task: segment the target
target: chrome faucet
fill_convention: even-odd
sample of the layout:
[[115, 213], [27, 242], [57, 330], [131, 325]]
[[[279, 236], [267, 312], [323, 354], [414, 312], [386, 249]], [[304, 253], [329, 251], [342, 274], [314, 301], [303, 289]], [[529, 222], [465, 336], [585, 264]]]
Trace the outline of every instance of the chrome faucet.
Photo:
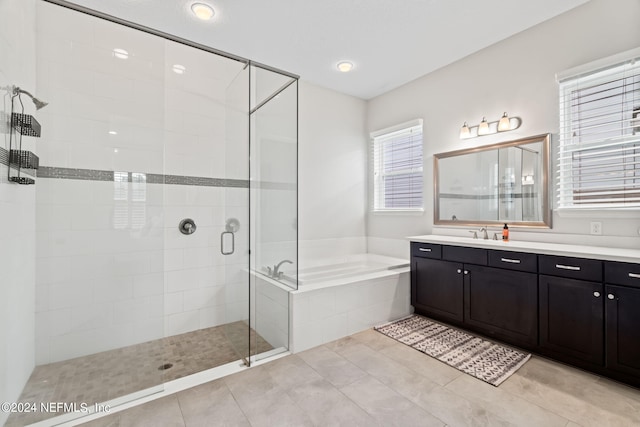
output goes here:
[[283, 272], [279, 271], [281, 265], [285, 263], [293, 264], [293, 262], [289, 260], [284, 260], [282, 261], [276, 265], [274, 265], [273, 269], [269, 268], [268, 269], [269, 272], [271, 277], [278, 279], [282, 278], [283, 274]]
[[486, 227], [482, 227], [479, 231], [484, 233], [483, 235], [483, 239], [486, 240], [490, 239], [489, 238], [488, 234], [487, 229]]

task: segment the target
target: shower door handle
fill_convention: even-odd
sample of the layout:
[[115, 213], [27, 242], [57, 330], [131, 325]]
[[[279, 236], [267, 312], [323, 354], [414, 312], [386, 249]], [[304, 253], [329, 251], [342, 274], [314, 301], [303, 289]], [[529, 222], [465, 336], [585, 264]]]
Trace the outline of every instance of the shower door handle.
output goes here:
[[[230, 255], [234, 253], [235, 249], [235, 233], [230, 231], [223, 231], [221, 234], [220, 239], [221, 251], [222, 255]], [[225, 235], [230, 235], [231, 237], [231, 250], [229, 251], [225, 251]]]

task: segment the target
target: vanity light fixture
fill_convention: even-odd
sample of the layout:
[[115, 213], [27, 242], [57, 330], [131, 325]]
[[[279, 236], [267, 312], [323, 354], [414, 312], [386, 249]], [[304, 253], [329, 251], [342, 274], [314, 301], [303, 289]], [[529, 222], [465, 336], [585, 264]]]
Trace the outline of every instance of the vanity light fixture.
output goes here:
[[466, 121], [460, 131], [460, 139], [466, 139], [503, 132], [514, 130], [521, 126], [522, 120], [518, 117], [509, 117], [506, 112], [498, 121], [488, 122], [484, 116], [482, 120], [477, 126], [468, 126]]
[[207, 4], [203, 3], [194, 3], [190, 6], [192, 11], [196, 17], [202, 20], [210, 20], [214, 16], [215, 12], [213, 8]]
[[120, 48], [114, 48], [112, 52], [114, 57], [118, 58], [119, 59], [128, 59], [129, 55], [128, 51], [125, 50]]
[[353, 68], [353, 63], [352, 63], [348, 61], [342, 61], [337, 64], [338, 71], [345, 73], [351, 71]]

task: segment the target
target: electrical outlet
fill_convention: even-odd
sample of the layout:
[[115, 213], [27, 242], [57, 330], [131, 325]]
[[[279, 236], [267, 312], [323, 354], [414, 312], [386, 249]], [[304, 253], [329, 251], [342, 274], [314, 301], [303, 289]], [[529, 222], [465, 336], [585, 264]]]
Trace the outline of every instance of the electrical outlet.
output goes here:
[[602, 233], [602, 223], [600, 222], [591, 222], [590, 225], [590, 234], [595, 235], [601, 235]]

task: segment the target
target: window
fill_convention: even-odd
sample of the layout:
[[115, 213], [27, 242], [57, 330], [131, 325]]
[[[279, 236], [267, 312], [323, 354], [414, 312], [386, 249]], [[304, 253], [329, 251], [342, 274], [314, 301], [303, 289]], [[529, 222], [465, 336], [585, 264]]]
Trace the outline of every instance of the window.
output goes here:
[[558, 208], [595, 208], [599, 209], [624, 208], [640, 208], [640, 48], [570, 73], [565, 77], [559, 77], [560, 91], [560, 136], [558, 166]]
[[414, 120], [414, 121], [376, 132], [371, 134], [373, 160], [372, 164], [373, 176], [373, 211], [396, 211], [423, 210], [423, 173], [422, 140], [422, 120]]

